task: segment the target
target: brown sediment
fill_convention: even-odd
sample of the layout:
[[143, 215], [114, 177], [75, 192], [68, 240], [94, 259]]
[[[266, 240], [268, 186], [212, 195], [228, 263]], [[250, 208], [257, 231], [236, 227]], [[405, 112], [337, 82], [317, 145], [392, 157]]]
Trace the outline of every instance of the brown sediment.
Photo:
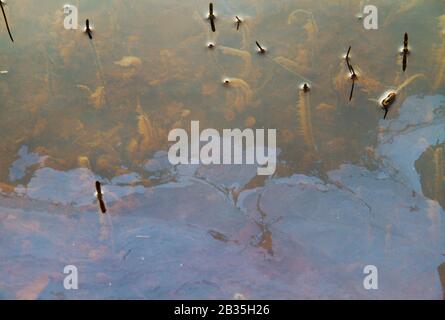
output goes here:
[[309, 93], [303, 90], [299, 90], [299, 98], [297, 104], [297, 113], [299, 125], [299, 130], [305, 144], [308, 149], [313, 152], [316, 152], [317, 148], [315, 142], [312, 126], [312, 120], [310, 106]]
[[437, 147], [434, 151], [433, 155], [434, 171], [434, 198], [439, 201], [443, 198], [442, 192], [442, 186], [444, 167], [443, 154], [443, 150], [441, 147]]
[[97, 87], [95, 91], [93, 92], [88, 86], [84, 85], [77, 85], [77, 88], [81, 89], [85, 91], [89, 94], [89, 99], [91, 104], [97, 109], [101, 109], [105, 104], [105, 88], [102, 86]]
[[86, 156], [79, 156], [78, 159], [78, 163], [79, 167], [84, 168], [91, 168], [90, 162], [88, 157]]
[[[89, 42], [93, 52], [94, 57], [97, 70], [97, 75], [99, 78], [100, 84], [94, 94], [96, 94], [93, 98], [93, 99], [98, 98], [98, 95], [103, 95], [103, 105], [106, 105], [107, 101], [106, 96], [106, 90], [105, 79], [103, 75], [103, 70], [100, 58], [96, 49], [95, 45], [93, 41], [92, 41], [90, 42]], [[97, 91], [98, 90], [102, 91], [101, 92]], [[102, 105], [99, 106], [102, 107]]]
[[6, 183], [0, 182], [0, 193], [4, 192], [5, 193], [10, 193], [14, 192], [15, 188], [14, 186]]
[[255, 125], [256, 121], [255, 117], [253, 116], [249, 116], [245, 119], [244, 123], [245, 127], [250, 128], [251, 128]]
[[437, 269], [439, 276], [439, 280], [441, 284], [443, 293], [443, 300], [445, 300], [445, 262], [440, 265], [439, 265]]
[[261, 233], [259, 237], [258, 242], [257, 241], [256, 246], [261, 248], [265, 250], [268, 254], [272, 256], [274, 255], [273, 246], [273, 240], [272, 233], [269, 229], [268, 225], [265, 221], [267, 217], [267, 213], [263, 211], [260, 204], [262, 195], [260, 194], [257, 199], [256, 208], [257, 210], [260, 215], [260, 221], [255, 221], [257, 225], [260, 229]]
[[[441, 36], [442, 40], [442, 46], [438, 50], [436, 54], [436, 62], [437, 68], [435, 68], [437, 71], [434, 78], [432, 88], [433, 90], [437, 90], [442, 84], [445, 73], [445, 32], [442, 32]], [[445, 17], [444, 20], [445, 22]]]
[[139, 150], [143, 153], [148, 152], [146, 151], [151, 151], [161, 146], [163, 134], [163, 130], [155, 126], [152, 121], [149, 115], [143, 111], [138, 97], [136, 109], [138, 122], [138, 131], [141, 137], [141, 141], [139, 145]]

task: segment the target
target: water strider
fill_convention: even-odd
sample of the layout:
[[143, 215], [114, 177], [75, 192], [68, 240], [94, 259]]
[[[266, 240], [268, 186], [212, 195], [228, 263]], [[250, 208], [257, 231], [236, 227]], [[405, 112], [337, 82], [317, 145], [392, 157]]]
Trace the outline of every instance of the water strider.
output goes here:
[[3, 0], [0, 0], [0, 8], [1, 8], [5, 23], [9, 36], [12, 42], [14, 42], [8, 22], [7, 17], [5, 12], [4, 7], [5, 4]]
[[213, 3], [209, 3], [209, 9], [208, 18], [210, 22], [212, 32], [216, 32], [215, 20], [216, 18], [214, 14]]
[[[376, 32], [366, 31], [353, 18], [355, 6], [336, 1], [304, 0], [280, 5], [272, 1], [233, 2], [234, 10], [225, 10], [218, 1], [222, 13], [215, 12], [218, 31], [213, 34], [206, 17], [208, 1], [200, 3], [199, 23], [192, 19], [194, 8], [187, 2], [157, 5], [138, 0], [129, 4], [114, 0], [110, 7], [87, 2], [81, 11], [93, 21], [111, 25], [90, 41], [80, 32], [65, 31], [56, 20], [57, 1], [50, 0], [42, 2], [14, 2], [14, 15], [7, 14], [11, 22], [24, 21], [26, 9], [48, 13], [29, 24], [18, 24], [15, 37], [20, 37], [21, 46], [13, 48], [17, 58], [5, 46], [0, 65], [11, 72], [0, 77], [1, 113], [0, 176], [3, 193], [17, 193], [15, 220], [5, 219], [0, 227], [5, 240], [0, 259], [19, 272], [24, 257], [41, 257], [42, 251], [33, 244], [44, 243], [61, 257], [44, 252], [48, 271], [56, 274], [59, 259], [80, 263], [91, 271], [84, 280], [99, 289], [104, 277], [123, 287], [118, 296], [155, 297], [229, 297], [237, 291], [248, 297], [362, 297], [369, 293], [353, 290], [361, 284], [349, 277], [350, 269], [377, 256], [385, 256], [385, 278], [395, 280], [374, 294], [384, 297], [435, 295], [440, 287], [436, 269], [440, 263], [429, 259], [437, 252], [429, 232], [435, 214], [443, 215], [439, 205], [420, 189], [412, 197], [410, 185], [400, 185], [380, 159], [381, 135], [398, 159], [405, 159], [417, 145], [393, 132], [391, 128], [428, 129], [432, 105], [428, 97], [415, 100], [415, 112], [401, 113], [413, 103], [399, 92], [381, 97], [388, 109], [400, 104], [401, 117], [394, 116], [390, 121], [378, 121], [375, 106], [366, 99], [379, 96], [389, 84], [399, 84], [412, 75], [423, 72], [428, 79], [436, 79], [433, 89], [429, 80], [410, 86], [408, 95], [440, 95], [443, 91], [443, 39], [432, 12], [442, 12], [443, 4], [426, 2], [424, 12], [406, 11], [391, 26]], [[251, 177], [249, 166], [205, 167], [171, 167], [161, 154], [167, 150], [166, 135], [173, 128], [187, 128], [191, 120], [200, 119], [206, 128], [276, 128], [279, 152], [276, 174], [266, 181]], [[405, 75], [394, 61], [397, 48], [409, 17], [409, 40], [421, 39], [422, 50], [418, 50]], [[20, 169], [27, 173], [21, 181], [13, 182], [7, 176], [28, 162], [16, 152], [25, 143], [33, 154], [48, 157], [44, 164]], [[90, 229], [97, 228], [97, 218], [110, 219], [112, 210], [115, 227], [117, 254]], [[216, 185], [241, 195], [236, 206], [204, 184], [190, 182], [194, 176], [203, 176]], [[96, 179], [101, 181], [108, 214], [82, 214], [101, 205], [90, 189]], [[85, 171], [85, 187], [76, 180], [79, 154], [87, 156], [91, 165]], [[264, 193], [261, 205], [267, 230], [249, 221], [260, 221], [252, 192]], [[427, 166], [436, 178], [424, 177], [425, 185], [439, 183], [441, 160]], [[347, 106], [352, 72], [348, 62], [359, 78], [353, 90], [354, 106]], [[387, 223], [413, 242], [406, 251], [397, 232], [386, 235]], [[56, 63], [47, 78], [45, 54], [36, 43], [46, 48]], [[381, 2], [381, 13], [396, 11], [403, 1]], [[109, 291], [94, 290], [78, 292], [84, 297], [110, 296]], [[3, 295], [14, 298], [25, 284], [9, 286]], [[441, 138], [441, 131], [418, 131], [423, 143], [433, 134]], [[288, 13], [303, 8], [319, 19], [318, 32], [310, 14], [299, 11], [288, 20]], [[254, 55], [256, 38], [264, 49], [273, 48], [264, 55]], [[314, 269], [321, 277], [302, 288], [298, 283], [310, 279]], [[139, 63], [115, 62], [125, 56], [137, 56]], [[40, 275], [40, 270], [26, 267], [28, 280]], [[1, 195], [3, 213], [15, 205]], [[393, 250], [384, 251], [372, 244], [391, 242]], [[380, 197], [378, 190], [392, 190], [395, 197]], [[51, 285], [40, 293], [42, 298], [51, 298]], [[88, 96], [76, 88], [79, 84], [91, 88]], [[310, 91], [296, 90], [296, 83], [306, 83]], [[106, 108], [97, 107], [103, 104], [105, 82], [108, 96]], [[274, 252], [274, 258], [260, 254], [264, 248]], [[244, 251], [234, 243], [214, 240], [237, 239]], [[84, 243], [70, 247], [74, 235]], [[134, 251], [123, 261], [119, 260], [130, 247]], [[233, 16], [243, 19], [238, 32]], [[342, 56], [352, 44], [347, 64]], [[150, 236], [151, 242], [137, 237], [138, 233]], [[427, 270], [428, 280], [415, 270]], [[135, 280], [127, 274], [141, 275], [143, 280]], [[41, 225], [36, 233], [31, 218]], [[33, 207], [42, 207], [42, 213], [35, 215]], [[283, 223], [269, 224], [281, 215]], [[39, 33], [38, 39], [21, 35]], [[141, 108], [133, 108], [139, 95]], [[419, 208], [413, 214], [403, 208]], [[75, 220], [67, 212], [78, 211]], [[88, 50], [93, 43], [98, 53]], [[337, 285], [338, 275], [346, 280]], [[242, 288], [234, 288], [232, 283], [241, 283]], [[65, 188], [59, 196], [57, 185]], [[228, 87], [224, 87], [221, 79], [227, 79]], [[144, 254], [145, 264], [137, 258]], [[441, 125], [439, 117], [432, 124]], [[251, 241], [258, 238], [260, 247]], [[405, 272], [398, 278], [397, 269]], [[205, 46], [213, 42], [213, 50]], [[193, 269], [206, 272], [189, 273]]]
[[407, 63], [407, 57], [409, 53], [408, 40], [408, 34], [406, 33], [405, 32], [404, 37], [402, 53], [402, 69], [404, 73], [406, 71]]
[[417, 78], [424, 77], [424, 75], [422, 74], [417, 74], [412, 76], [406, 80], [394, 90], [390, 90], [383, 94], [383, 95], [380, 100], [378, 100], [379, 103], [381, 107], [385, 112], [384, 116], [384, 120], [386, 117], [392, 104], [393, 104], [396, 99], [399, 92], [413, 81], [417, 79]]
[[104, 200], [103, 199], [103, 195], [101, 185], [102, 184], [98, 181], [95, 182], [96, 191], [96, 195], [97, 199], [99, 202], [99, 206], [102, 213], [105, 214], [107, 211]]
[[240, 25], [242, 22], [242, 20], [237, 16], [235, 16], [236, 20], [236, 29], [239, 30]]
[[87, 34], [90, 39], [94, 39], [92, 37], [92, 28], [91, 30], [89, 19], [86, 19], [85, 33]]
[[259, 51], [258, 52], [262, 54], [266, 53], [266, 49], [261, 46], [258, 42], [257, 40], [256, 43], [255, 41], [257, 48], [258, 46]]

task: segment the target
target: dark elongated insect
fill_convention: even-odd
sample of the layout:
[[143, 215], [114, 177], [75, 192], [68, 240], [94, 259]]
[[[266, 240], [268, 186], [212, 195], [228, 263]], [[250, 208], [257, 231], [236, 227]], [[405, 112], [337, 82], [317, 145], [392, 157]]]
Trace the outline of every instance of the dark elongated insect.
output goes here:
[[351, 91], [350, 92], [349, 101], [353, 100], [352, 99], [354, 89], [355, 85], [355, 81], [357, 80], [357, 76], [354, 69], [353, 68], [351, 64], [350, 67], [351, 75], [350, 77], [352, 81]]
[[256, 41], [256, 44], [260, 51], [260, 53], [265, 53], [266, 50], [257, 42], [259, 41]]
[[352, 99], [353, 94], [355, 83], [355, 82], [353, 79], [350, 93], [349, 100], [350, 102]]
[[351, 66], [349, 60], [349, 55], [351, 50], [351, 46], [349, 46], [345, 59], [349, 70], [352, 74]]
[[407, 65], [407, 54], [404, 53], [403, 55], [402, 62], [402, 70], [405, 72]]
[[409, 54], [408, 41], [408, 35], [406, 32], [404, 35], [403, 49], [402, 54], [403, 54], [402, 63], [402, 70], [405, 72], [407, 65], [407, 55]]
[[242, 22], [238, 16], [235, 16], [235, 17], [237, 20], [236, 25], [237, 23], [237, 30], [238, 32], [241, 22]]
[[96, 192], [96, 196], [99, 202], [99, 205], [102, 213], [105, 214], [107, 211], [104, 200], [103, 199], [103, 194], [101, 189], [101, 185], [99, 181], [97, 181], [95, 182]]
[[211, 28], [213, 32], [216, 32], [215, 19], [215, 17], [213, 9], [213, 3], [209, 3], [209, 15], [208, 17], [210, 21]]
[[86, 29], [85, 31], [88, 35], [91, 40], [92, 38], [92, 31], [90, 27], [89, 20], [90, 19], [86, 19]]
[[382, 119], [386, 119], [386, 117], [388, 113], [390, 105], [395, 101], [397, 94], [394, 92], [390, 92], [382, 101], [381, 103], [382, 107], [385, 111], [384, 118]]
[[3, 4], [4, 3], [0, 0], [0, 5], [3, 15], [4, 19], [7, 29], [9, 36], [12, 42], [14, 42], [10, 29], [6, 15]]
[[408, 35], [406, 32], [404, 35], [404, 52], [408, 52]]

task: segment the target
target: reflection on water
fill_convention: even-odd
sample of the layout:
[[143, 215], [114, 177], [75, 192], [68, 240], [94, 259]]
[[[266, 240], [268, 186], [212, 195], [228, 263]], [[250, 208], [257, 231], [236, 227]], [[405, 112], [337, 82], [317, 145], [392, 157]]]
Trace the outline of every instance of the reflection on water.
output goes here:
[[[21, 1], [8, 4], [6, 11], [15, 42], [11, 43], [6, 31], [0, 34], [0, 136], [0, 213], [1, 228], [0, 297], [85, 298], [118, 297], [157, 298], [232, 298], [238, 294], [250, 298], [333, 298], [442, 297], [437, 269], [444, 259], [443, 207], [445, 203], [443, 118], [445, 61], [445, 5], [439, 1], [373, 1], [379, 10], [379, 30], [364, 30], [360, 1], [214, 1], [215, 32], [207, 18], [209, 3], [201, 0], [187, 1], [75, 1], [82, 23], [88, 19], [95, 25], [92, 42], [83, 32], [63, 29], [63, 1]], [[279, 153], [276, 176], [269, 178], [256, 176], [256, 166], [171, 166], [166, 156], [168, 132], [174, 128], [189, 129], [191, 120], [199, 120], [203, 128], [277, 128]], [[60, 271], [69, 263], [88, 270], [88, 283], [77, 293], [63, 291]], [[366, 264], [374, 264], [387, 274], [378, 292], [366, 292], [362, 286], [362, 269]], [[101, 181], [108, 214], [98, 216], [94, 182]], [[405, 73], [400, 48], [406, 31], [409, 35], [410, 52]], [[386, 118], [377, 101], [384, 99], [391, 92], [397, 93]], [[357, 75], [351, 100], [350, 68], [343, 57], [350, 46], [349, 60]], [[311, 90], [301, 89], [306, 82]]]

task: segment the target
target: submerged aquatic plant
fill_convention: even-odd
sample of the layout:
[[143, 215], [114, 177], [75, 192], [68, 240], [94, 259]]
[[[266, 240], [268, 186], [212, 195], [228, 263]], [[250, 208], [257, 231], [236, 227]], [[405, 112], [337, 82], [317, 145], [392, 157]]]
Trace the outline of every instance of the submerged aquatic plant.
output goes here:
[[301, 75], [298, 70], [302, 67], [299, 64], [292, 60], [282, 56], [280, 56], [272, 58], [272, 61], [276, 63], [288, 71], [294, 74], [302, 80], [310, 83], [314, 83], [314, 82]]
[[437, 71], [434, 78], [432, 88], [434, 90], [436, 90], [442, 85], [445, 72], [445, 15], [439, 17], [438, 27], [442, 30], [440, 34], [442, 40], [442, 44], [440, 48], [438, 49], [436, 53], [436, 57], [435, 61], [438, 66], [436, 69]]
[[244, 67], [240, 75], [241, 78], [247, 78], [247, 77], [250, 73], [252, 66], [252, 62], [251, 55], [249, 52], [242, 50], [232, 48], [223, 46], [222, 46], [218, 48], [220, 48], [223, 54], [235, 56], [239, 57], [243, 60], [244, 64]]
[[310, 105], [310, 99], [308, 91], [309, 91], [309, 87], [305, 82], [299, 91], [299, 95], [297, 103], [297, 111], [299, 126], [300, 133], [307, 148], [312, 152], [316, 152], [317, 150], [313, 133], [312, 124], [312, 119]]
[[245, 107], [247, 105], [252, 101], [253, 94], [251, 89], [249, 85], [245, 80], [237, 78], [232, 78], [228, 79], [224, 79], [224, 85], [230, 87], [237, 88], [235, 98], [232, 106], [230, 107], [235, 107], [238, 111], [242, 111]]

